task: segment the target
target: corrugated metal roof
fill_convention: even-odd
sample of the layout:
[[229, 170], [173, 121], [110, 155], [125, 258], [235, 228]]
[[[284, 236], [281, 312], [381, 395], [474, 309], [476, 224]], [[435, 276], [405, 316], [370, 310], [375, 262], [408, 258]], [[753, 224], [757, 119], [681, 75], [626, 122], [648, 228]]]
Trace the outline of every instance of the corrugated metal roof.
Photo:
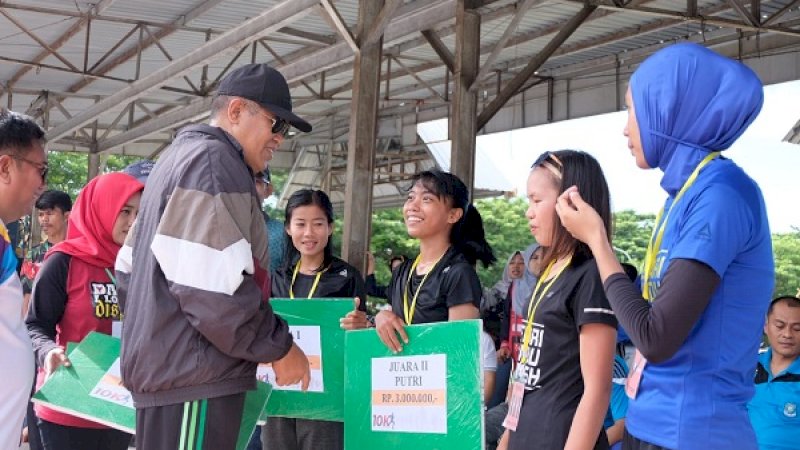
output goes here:
[[[71, 117], [89, 109], [95, 102], [136, 82], [137, 65], [142, 78], [171, 64], [160, 48], [151, 44], [137, 56], [137, 44], [140, 34], [137, 23], [148, 29], [141, 36], [161, 35], [160, 44], [174, 60], [204, 46], [209, 32], [211, 40], [282, 3], [278, 0], [115, 0], [92, 21], [88, 50], [85, 27], [57, 47], [57, 52], [79, 70], [73, 70], [52, 54], [33, 62], [43, 49], [38, 43], [0, 15], [0, 81], [5, 85], [26, 66], [19, 61], [28, 61], [33, 68], [11, 85], [13, 108], [37, 113], [47, 108], [40, 91], [51, 91], [53, 97], [67, 97], [61, 103]], [[643, 55], [667, 43], [696, 37], [702, 29], [720, 39], [731, 41], [737, 36], [716, 32], [720, 25], [681, 20], [676, 14], [686, 14], [686, 0], [646, 0], [634, 2], [649, 11], [645, 15], [605, 4], [592, 14], [538, 70], [553, 77], [569, 77], [573, 67], [591, 68], [594, 63], [616, 58], [630, 62], [629, 54]], [[259, 44], [255, 45], [255, 60], [281, 67], [294, 67], [304, 83], [292, 82], [298, 112], [315, 119], [331, 114], [346, 117], [351, 109], [353, 52], [345, 51], [322, 71], [317, 63], [333, 45], [342, 45], [342, 37], [332, 28], [319, 5], [290, 21], [289, 30], [263, 37], [270, 50]], [[391, 93], [384, 92], [386, 84], [382, 81], [380, 97], [384, 119], [424, 113], [443, 103], [445, 69], [441, 59], [415, 28], [450, 0], [405, 0], [397, 11], [409, 13], [417, 10], [426, 11], [409, 23], [399, 13], [390, 22], [390, 26], [404, 25], [405, 33], [384, 44], [415, 76], [411, 76], [394, 60], [389, 75], [385, 56], [380, 66], [384, 77], [388, 77]], [[510, 79], [549, 43], [555, 34], [584, 6], [582, 2], [567, 0], [545, 0], [534, 5], [521, 20], [490, 69], [499, 71], [503, 83]], [[230, 63], [233, 55], [216, 54], [184, 73], [191, 83], [174, 76], [160, 88], [148, 90], [140, 100], [144, 107], [135, 106], [132, 123], [125, 114], [106, 138], [154, 122], [209, 94], [202, 91], [204, 71], [206, 85], [214, 81]], [[99, 0], [17, 0], [0, 7], [49, 44], [56, 42]], [[511, 22], [514, 13], [523, 0], [486, 0], [479, 10], [482, 16], [480, 61], [483, 65]], [[150, 154], [187, 118], [182, 117], [149, 135], [141, 135], [111, 151]], [[697, 9], [709, 19], [721, 18], [739, 23], [743, 20], [727, 0], [698, 0]], [[451, 53], [455, 51], [454, 13], [426, 26], [435, 31]], [[333, 4], [351, 31], [355, 29], [358, 16], [358, 0], [334, 0]], [[96, 115], [102, 134], [129, 106], [123, 102]], [[89, 148], [90, 144], [81, 133], [50, 145], [55, 149]], [[793, 0], [773, 0], [760, 2], [761, 20], [766, 20]], [[784, 15], [784, 28], [800, 32], [800, 11], [796, 7]], [[483, 105], [495, 95], [496, 78], [490, 73], [481, 87]], [[51, 128], [69, 122], [68, 117], [55, 107], [48, 114]], [[298, 152], [305, 145], [316, 145], [320, 138], [316, 134], [292, 142]], [[252, 46], [244, 50], [234, 66], [253, 60]], [[798, 48], [787, 39], [785, 43], [769, 48], [798, 53]], [[334, 134], [346, 138], [348, 122], [341, 119]], [[307, 171], [297, 176], [300, 184], [320, 175]], [[88, 51], [87, 65], [92, 73], [84, 75], [84, 53]], [[400, 127], [396, 127], [394, 141], [401, 142]], [[5, 91], [0, 103], [10, 103]], [[760, 39], [773, 33], [762, 29]], [[145, 109], [160, 116], [152, 120]], [[394, 188], [375, 187], [386, 193]], [[107, 67], [123, 54], [127, 57]], [[119, 41], [133, 30], [125, 43]], [[102, 59], [101, 70], [93, 68]], [[325, 98], [313, 98], [321, 92]], [[332, 175], [334, 182], [342, 176]], [[81, 97], [70, 97], [72, 91]]]

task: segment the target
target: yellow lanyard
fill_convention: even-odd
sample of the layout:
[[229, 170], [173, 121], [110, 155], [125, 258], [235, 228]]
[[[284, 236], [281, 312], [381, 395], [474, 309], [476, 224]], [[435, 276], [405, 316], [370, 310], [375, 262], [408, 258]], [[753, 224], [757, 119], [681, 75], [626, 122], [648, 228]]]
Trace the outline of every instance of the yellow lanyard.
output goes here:
[[687, 190], [692, 186], [698, 177], [701, 170], [713, 160], [720, 155], [720, 152], [712, 152], [703, 159], [694, 170], [682, 187], [671, 204], [669, 209], [664, 217], [664, 207], [662, 207], [656, 218], [656, 224], [648, 244], [644, 265], [644, 276], [642, 282], [642, 292], [643, 298], [649, 301], [654, 300], [650, 296], [650, 289], [651, 279], [654, 275], [657, 255], [661, 248], [663, 238], [667, 222], [671, 212]]
[[[310, 290], [308, 294], [307, 298], [311, 299], [315, 292], [320, 280], [321, 276], [327, 269], [317, 272], [314, 281]], [[295, 282], [301, 263], [301, 259], [295, 266], [289, 291], [289, 295], [291, 299], [295, 298], [293, 290], [293, 286]]]
[[[545, 286], [544, 283], [548, 277], [551, 270], [556, 261], [555, 260], [550, 263], [540, 277], [532, 294], [530, 302], [528, 306], [528, 317], [523, 337], [522, 352], [520, 352], [520, 364], [526, 364], [528, 355], [528, 351], [530, 343], [535, 314], [538, 307], [545, 295], [568, 266], [570, 265], [572, 256], [570, 256], [552, 279]], [[537, 296], [539, 289], [544, 285], [541, 294]]]
[[421, 254], [417, 256], [410, 269], [405, 288], [403, 291], [403, 304], [405, 321], [407, 325], [411, 325], [415, 311], [418, 296], [422, 288], [422, 287], [428, 276], [435, 268], [438, 263], [447, 252], [446, 250], [432, 265], [423, 277], [413, 296], [410, 308], [408, 302], [408, 292], [411, 287], [411, 282], [412, 276], [421, 259]]

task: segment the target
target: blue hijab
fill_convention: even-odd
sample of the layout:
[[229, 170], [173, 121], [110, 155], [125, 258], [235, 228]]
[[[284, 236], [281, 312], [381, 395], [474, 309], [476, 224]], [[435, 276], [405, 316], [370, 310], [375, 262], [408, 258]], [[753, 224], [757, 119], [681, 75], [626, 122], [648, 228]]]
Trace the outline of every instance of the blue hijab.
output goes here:
[[718, 54], [700, 45], [689, 43], [681, 43], [662, 49], [644, 61], [631, 77], [630, 86], [636, 118], [639, 126], [644, 156], [649, 166], [661, 168], [663, 175], [661, 187], [672, 197], [678, 192], [693, 170], [708, 153], [728, 149], [756, 118], [763, 104], [763, 86], [755, 73], [743, 64]]

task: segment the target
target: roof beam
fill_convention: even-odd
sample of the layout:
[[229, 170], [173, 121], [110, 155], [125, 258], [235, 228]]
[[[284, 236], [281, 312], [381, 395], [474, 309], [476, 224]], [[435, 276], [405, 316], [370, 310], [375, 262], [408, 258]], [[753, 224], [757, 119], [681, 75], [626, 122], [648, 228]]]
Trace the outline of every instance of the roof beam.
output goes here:
[[501, 51], [505, 48], [507, 43], [517, 28], [520, 22], [530, 8], [547, 0], [524, 0], [523, 4], [517, 10], [503, 34], [494, 47], [486, 60], [481, 65], [480, 69], [469, 89], [469, 90], [474, 91], [478, 89], [482, 79], [484, 79], [499, 55]]
[[447, 47], [436, 32], [432, 29], [422, 30], [421, 33], [425, 39], [436, 53], [448, 69], [450, 73], [454, 73], [455, 62], [455, 58], [452, 52]]
[[556, 35], [528, 64], [524, 69], [503, 87], [501, 91], [484, 109], [478, 116], [477, 125], [478, 130], [482, 129], [510, 98], [514, 96], [517, 92], [527, 81], [547, 60], [574, 32], [598, 7], [594, 5], [585, 5], [581, 10], [566, 23]]
[[88, 109], [78, 114], [60, 126], [47, 132], [47, 140], [54, 141], [93, 120], [99, 115], [121, 103], [135, 100], [143, 96], [148, 92], [165, 84], [175, 77], [179, 76], [191, 69], [219, 56], [235, 52], [252, 41], [268, 34], [309, 12], [317, 0], [287, 0], [277, 5], [195, 49], [161, 69], [154, 72], [125, 88], [105, 98]]
[[137, 127], [115, 135], [105, 140], [99, 142], [97, 148], [97, 152], [104, 152], [125, 144], [125, 143], [136, 140], [142, 137], [174, 127], [179, 124], [191, 121], [198, 117], [207, 114], [211, 106], [212, 98], [208, 97], [199, 100], [186, 107], [182, 108], [160, 115], [158, 120], [149, 120]]
[[[287, 80], [291, 83], [333, 67], [347, 65], [352, 62], [353, 54], [347, 42], [340, 42], [330, 47], [313, 53], [279, 68]], [[384, 42], [389, 42], [415, 32], [433, 27], [452, 18], [456, 0], [443, 0], [432, 5], [414, 11], [389, 23], [384, 34]]]
[[52, 55], [61, 61], [66, 66], [76, 72], [80, 70], [59, 53], [46, 42], [40, 38], [23, 24], [2, 8], [0, 6], [0, 13], [4, 16], [18, 28], [45, 49], [47, 53]]
[[390, 19], [391, 19], [395, 12], [402, 2], [401, 0], [386, 0], [378, 16], [367, 33], [365, 38], [360, 43], [361, 47], [370, 45], [378, 41], [382, 37]]
[[397, 57], [389, 56], [390, 59], [394, 59], [397, 64], [410, 76], [419, 83], [430, 91], [434, 95], [444, 100], [444, 97], [424, 80], [418, 76], [415, 72], [410, 69], [399, 59]]
[[354, 53], [358, 52], [359, 48], [355, 38], [340, 14], [333, 4], [331, 0], [321, 0], [321, 9], [323, 18], [330, 24], [334, 31], [338, 32]]
[[738, 0], [727, 0], [736, 12], [748, 23], [753, 26], [759, 26], [759, 19], [753, 16], [750, 10], [749, 10]]
[[[81, 17], [65, 32], [55, 40], [48, 45], [50, 49], [57, 50], [73, 37], [87, 27], [91, 19], [92, 11], [96, 14], [100, 14], [112, 4], [116, 0], [101, 0], [91, 8], [87, 15]], [[27, 65], [22, 67], [15, 73], [11, 77], [7, 83], [8, 87], [12, 87], [31, 70], [31, 66]], [[31, 60], [34, 63], [40, 63], [52, 53], [46, 49], [37, 55]], [[3, 88], [0, 84], [0, 96], [3, 92]]]
[[[800, 36], [800, 31], [785, 27], [773, 25], [769, 26], [759, 26], [718, 17], [708, 17], [700, 16], [690, 17], [683, 13], [655, 8], [645, 7], [620, 7], [615, 5], [603, 4], [595, 4], [599, 8], [614, 11], [625, 12], [656, 17], [671, 18], [684, 21], [701, 23], [726, 28], [737, 28], [747, 31], [754, 31], [769, 32], [797, 37]], [[579, 0], [555, 0], [570, 3], [583, 3]]]
[[[206, 0], [174, 21], [169, 25], [161, 28], [147, 39], [141, 42], [137, 42], [129, 47], [120, 54], [103, 66], [91, 72], [105, 74], [132, 58], [156, 42], [177, 31], [178, 27], [193, 20], [219, 4], [224, 0]], [[67, 88], [71, 92], [77, 92], [92, 82], [92, 79], [87, 78]]]
[[800, 0], [794, 0], [786, 5], [782, 8], [774, 13], [767, 19], [761, 25], [768, 26], [773, 24], [787, 12], [794, 8], [796, 6], [800, 5]]
[[[110, 16], [99, 14], [92, 15], [92, 20], [133, 25], [137, 25], [142, 24], [157, 27], [167, 27], [177, 23], [180, 30], [204, 33], [208, 30], [207, 28], [189, 27], [184, 24], [189, 21], [180, 19], [172, 24], [168, 24], [145, 20]], [[52, 15], [63, 17], [85, 18], [90, 14], [79, 11], [15, 4], [3, 1], [2, 8], [16, 10]], [[222, 32], [218, 30], [211, 30], [218, 34]]]

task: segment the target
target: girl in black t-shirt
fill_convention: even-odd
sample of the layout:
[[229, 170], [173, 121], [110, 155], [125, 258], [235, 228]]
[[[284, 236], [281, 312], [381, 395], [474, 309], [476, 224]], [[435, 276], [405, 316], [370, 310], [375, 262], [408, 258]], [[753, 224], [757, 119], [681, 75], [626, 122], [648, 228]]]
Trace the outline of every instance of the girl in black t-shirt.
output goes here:
[[[331, 237], [334, 223], [333, 208], [329, 198], [323, 191], [304, 189], [296, 192], [288, 199], [285, 215], [285, 228], [291, 242], [286, 249], [286, 264], [276, 272], [272, 280], [272, 298], [355, 298], [356, 312], [347, 315], [351, 318], [343, 327], [347, 329], [366, 327], [365, 303], [366, 293], [363, 279], [359, 271], [344, 261], [333, 256]], [[295, 450], [324, 449], [329, 450], [344, 449], [343, 423], [339, 422], [270, 417], [262, 434], [262, 442], [265, 449]]]
[[469, 201], [468, 191], [463, 182], [454, 175], [436, 170], [422, 172], [416, 175], [403, 208], [403, 216], [409, 235], [419, 240], [420, 253], [417, 257], [406, 261], [393, 272], [387, 294], [393, 311], [381, 311], [375, 318], [376, 329], [381, 339], [391, 350], [398, 352], [402, 350], [402, 344], [409, 342], [404, 325], [479, 318], [479, 309], [482, 292], [480, 282], [474, 268], [477, 260], [488, 266], [496, 260], [490, 246], [485, 239], [482, 221], [479, 213]]
[[596, 264], [588, 246], [572, 237], [562, 225], [556, 213], [556, 202], [560, 194], [571, 186], [576, 186], [589, 197], [587, 201], [599, 212], [609, 230], [611, 216], [608, 188], [600, 166], [594, 158], [583, 152], [564, 150], [544, 153], [533, 165], [527, 184], [529, 207], [526, 214], [532, 234], [544, 249], [541, 262], [544, 269], [525, 308], [526, 324], [518, 364], [514, 374], [508, 415], [504, 423], [507, 429], [498, 448], [515, 450], [532, 448], [544, 450], [579, 449], [608, 449], [608, 443], [602, 425], [609, 402], [616, 331], [616, 321], [604, 293]]

